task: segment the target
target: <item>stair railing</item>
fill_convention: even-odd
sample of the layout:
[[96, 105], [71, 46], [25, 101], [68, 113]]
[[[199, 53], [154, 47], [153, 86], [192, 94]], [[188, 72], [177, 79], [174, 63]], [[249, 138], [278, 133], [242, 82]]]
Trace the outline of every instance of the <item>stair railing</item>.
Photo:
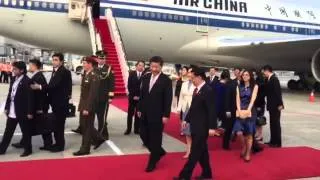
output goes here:
[[[87, 20], [90, 36], [91, 41], [92, 49], [93, 54], [95, 54], [98, 49], [98, 39], [100, 40], [100, 36], [99, 38], [97, 38], [97, 34], [98, 34], [96, 31], [92, 15], [92, 8], [93, 7], [89, 6], [87, 8], [87, 12], [88, 22]], [[101, 45], [101, 42], [100, 43]]]
[[129, 74], [129, 70], [126, 59], [124, 48], [120, 34], [119, 30], [117, 26], [115, 18], [113, 16], [111, 8], [107, 8], [106, 12], [106, 16], [109, 29], [111, 34], [111, 38], [115, 45], [119, 61], [123, 79], [125, 84], [126, 93], [128, 93], [127, 85], [127, 81]]

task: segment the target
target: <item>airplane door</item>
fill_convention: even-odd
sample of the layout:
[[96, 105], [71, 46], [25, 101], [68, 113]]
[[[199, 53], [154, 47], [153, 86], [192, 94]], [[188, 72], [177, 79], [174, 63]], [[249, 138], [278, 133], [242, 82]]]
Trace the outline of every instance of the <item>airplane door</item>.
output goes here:
[[207, 14], [200, 14], [198, 11], [197, 13], [197, 19], [196, 32], [203, 33], [208, 33], [210, 24], [210, 18], [208, 18], [209, 16], [208, 12]]

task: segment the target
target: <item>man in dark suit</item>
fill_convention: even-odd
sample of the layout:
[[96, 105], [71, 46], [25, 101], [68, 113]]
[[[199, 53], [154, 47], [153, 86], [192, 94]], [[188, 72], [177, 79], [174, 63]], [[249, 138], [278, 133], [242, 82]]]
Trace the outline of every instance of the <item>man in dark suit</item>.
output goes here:
[[160, 56], [155, 56], [150, 59], [150, 65], [151, 73], [145, 75], [142, 80], [141, 87], [141, 92], [140, 99], [138, 105], [138, 116], [141, 120], [140, 132], [140, 136], [144, 144], [150, 152], [149, 161], [145, 172], [151, 172], [155, 169], [158, 162], [166, 153], [162, 146], [162, 136], [164, 126], [169, 119], [171, 111], [171, 107], [173, 95], [172, 86], [172, 82], [167, 75], [163, 74], [161, 71], [163, 64], [163, 60]]
[[32, 114], [34, 110], [33, 96], [32, 92], [30, 88], [30, 79], [26, 75], [26, 66], [24, 62], [21, 61], [13, 63], [13, 72], [15, 76], [15, 81], [11, 83], [8, 94], [5, 107], [5, 113], [8, 117], [4, 134], [2, 141], [0, 144], [0, 154], [5, 154], [8, 147], [15, 131], [17, 124], [21, 127], [23, 143], [24, 152], [19, 156], [23, 157], [28, 156], [32, 153], [31, 136], [30, 127], [30, 122], [33, 118]]
[[47, 85], [41, 85], [34, 83], [31, 87], [32, 89], [37, 90], [41, 89], [45, 90], [48, 94], [48, 101], [51, 106], [55, 119], [53, 123], [53, 131], [56, 144], [55, 144], [49, 148], [51, 152], [59, 152], [64, 151], [65, 145], [65, 141], [64, 132], [66, 117], [68, 113], [69, 99], [71, 98], [72, 90], [72, 80], [70, 71], [64, 67], [64, 57], [62, 53], [55, 53], [52, 57], [53, 72], [49, 84]]
[[[50, 132], [49, 134], [49, 131], [45, 132], [44, 127], [45, 122], [44, 117], [47, 113], [48, 109], [47, 97], [47, 93], [43, 90], [37, 90], [33, 91], [34, 112], [32, 114], [34, 117], [30, 128], [33, 130], [40, 130], [41, 127], [42, 139], [43, 137], [44, 147], [39, 148], [42, 150], [49, 150], [49, 149], [52, 145], [52, 137]], [[47, 84], [46, 79], [40, 70], [42, 66], [40, 60], [36, 59], [31, 59], [29, 62], [29, 71], [32, 73], [30, 77], [31, 79], [31, 84], [36, 83], [46, 87]], [[12, 144], [13, 147], [18, 148], [23, 148], [23, 139], [18, 143]]]
[[85, 73], [82, 79], [81, 85], [81, 89], [80, 100], [78, 108], [80, 113], [80, 124], [82, 135], [82, 143], [79, 151], [73, 153], [73, 155], [78, 156], [86, 155], [90, 153], [91, 140], [95, 146], [94, 149], [96, 149], [105, 141], [102, 137], [94, 127], [95, 114], [97, 106], [99, 86], [99, 79], [98, 74], [94, 71], [94, 67], [97, 63], [93, 57], [88, 57], [83, 61], [83, 65]]
[[216, 74], [216, 73], [218, 70], [219, 69], [215, 67], [211, 67], [209, 71], [209, 76], [205, 79], [206, 83], [208, 83], [211, 87], [212, 89], [215, 85], [219, 80], [219, 78]]
[[265, 86], [265, 91], [267, 98], [267, 110], [269, 111], [270, 117], [270, 122], [271, 138], [269, 143], [270, 147], [280, 147], [282, 146], [281, 133], [281, 127], [280, 122], [281, 112], [284, 108], [282, 97], [282, 94], [279, 80], [273, 72], [272, 67], [268, 65], [267, 65], [263, 67], [264, 74], [267, 79], [267, 82]]
[[145, 62], [143, 61], [138, 61], [136, 64], [136, 70], [131, 72], [130, 72], [128, 80], [129, 101], [128, 113], [127, 118], [127, 128], [124, 134], [128, 136], [131, 132], [132, 127], [133, 115], [135, 115], [134, 122], [134, 132], [135, 134], [139, 134], [140, 125], [139, 123], [139, 119], [137, 116], [136, 110], [137, 104], [139, 100], [140, 92], [141, 79], [144, 74], [143, 72], [144, 70]]
[[217, 127], [217, 116], [215, 110], [214, 100], [214, 95], [212, 90], [209, 85], [205, 83], [205, 72], [198, 68], [192, 69], [192, 79], [193, 83], [196, 87], [193, 93], [193, 97], [191, 105], [185, 121], [181, 126], [186, 126], [187, 123], [190, 123], [192, 143], [191, 146], [191, 152], [189, 158], [184, 167], [181, 171], [178, 178], [173, 178], [180, 180], [190, 180], [194, 168], [199, 161], [202, 168], [202, 174], [198, 179], [212, 179], [212, 171], [211, 171], [209, 154], [207, 144], [208, 135], [213, 136], [218, 134], [215, 130]]
[[236, 117], [236, 108], [237, 110], [236, 103], [236, 89], [241, 79], [241, 77], [240, 72], [241, 72], [240, 68], [236, 68], [235, 67], [234, 72], [235, 79], [232, 80], [227, 82], [226, 95], [225, 106], [226, 112], [226, 116], [225, 129], [223, 137], [223, 149], [228, 150], [230, 149], [230, 142], [232, 131], [233, 125], [235, 121]]

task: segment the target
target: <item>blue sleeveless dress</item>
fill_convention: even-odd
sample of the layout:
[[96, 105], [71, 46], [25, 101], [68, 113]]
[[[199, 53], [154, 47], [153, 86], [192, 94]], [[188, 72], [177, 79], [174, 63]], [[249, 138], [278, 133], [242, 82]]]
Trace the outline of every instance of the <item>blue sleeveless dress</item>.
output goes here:
[[[251, 117], [244, 120], [242, 119], [237, 118], [236, 120], [233, 128], [233, 132], [236, 133], [240, 131], [244, 133], [245, 135], [254, 134], [256, 129], [256, 123], [257, 115], [255, 107], [253, 107], [252, 110], [252, 115]], [[240, 102], [241, 110], [243, 110], [247, 109], [250, 103], [251, 98], [253, 90], [253, 89], [249, 87], [245, 87], [244, 85], [240, 85], [239, 87], [240, 97]]]

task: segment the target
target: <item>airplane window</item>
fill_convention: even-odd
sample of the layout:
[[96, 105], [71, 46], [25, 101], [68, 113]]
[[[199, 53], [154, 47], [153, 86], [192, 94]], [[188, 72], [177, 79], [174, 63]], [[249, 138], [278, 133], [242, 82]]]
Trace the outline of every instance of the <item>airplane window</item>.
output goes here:
[[135, 16], [137, 16], [137, 11], [132, 11], [132, 15]]
[[139, 11], [138, 14], [139, 17], [143, 17], [143, 12], [141, 11]]
[[16, 0], [12, 0], [11, 4], [13, 5], [11, 6], [16, 6], [17, 2], [16, 4]]
[[54, 3], [50, 3], [50, 8], [53, 9], [54, 9]]
[[34, 2], [34, 6], [37, 7], [39, 7], [39, 2]]
[[269, 27], [268, 25], [265, 25], [265, 26], [266, 31]]
[[64, 7], [65, 10], [68, 10], [68, 4], [65, 4]]
[[161, 13], [157, 13], [157, 18], [160, 19], [161, 19]]
[[251, 23], [251, 28], [254, 28], [255, 26], [255, 24], [253, 23]]
[[256, 24], [256, 25], [257, 30], [260, 26], [260, 24]]
[[275, 24], [274, 29], [276, 32], [277, 30], [277, 26]]
[[184, 20], [184, 16], [180, 16], [179, 18], [181, 22], [182, 21]]
[[264, 29], [264, 24], [260, 24], [260, 29]]
[[144, 16], [147, 17], [149, 17], [149, 12], [144, 12]]
[[295, 32], [299, 32], [299, 28], [294, 29], [297, 31]]
[[241, 27], [245, 27], [245, 22], [241, 22]]
[[178, 19], [178, 15], [174, 15], [174, 20], [177, 21]]
[[250, 27], [250, 23], [246, 23], [246, 27], [249, 28]]
[[57, 5], [57, 9], [61, 9], [62, 8], [62, 4], [58, 3]]
[[151, 15], [152, 18], [156, 18], [154, 17], [156, 16], [154, 12], [152, 12]]
[[185, 18], [185, 22], [186, 20], [188, 23], [189, 19], [189, 16], [186, 16]]
[[294, 32], [295, 30], [295, 28], [293, 27], [291, 27], [291, 31]]
[[20, 6], [24, 6], [24, 1], [22, 0], [20, 0], [19, 3]]
[[283, 31], [286, 31], [286, 27], [284, 25], [282, 28]]
[[173, 18], [171, 14], [169, 14], [168, 17], [169, 20], [173, 20], [171, 19]]
[[47, 3], [45, 2], [43, 2], [42, 5], [43, 8], [47, 8]]
[[167, 14], [163, 14], [163, 19], [166, 20], [167, 18]]
[[28, 1], [27, 4], [28, 7], [31, 7], [32, 6], [32, 2], [30, 1]]

